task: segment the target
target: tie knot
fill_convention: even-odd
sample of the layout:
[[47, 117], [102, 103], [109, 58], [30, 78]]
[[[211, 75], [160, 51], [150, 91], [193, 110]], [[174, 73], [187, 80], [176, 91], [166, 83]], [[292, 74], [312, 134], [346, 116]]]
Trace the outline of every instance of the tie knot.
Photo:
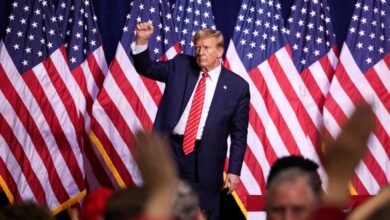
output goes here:
[[209, 76], [208, 72], [203, 72], [202, 75], [203, 78], [208, 78]]

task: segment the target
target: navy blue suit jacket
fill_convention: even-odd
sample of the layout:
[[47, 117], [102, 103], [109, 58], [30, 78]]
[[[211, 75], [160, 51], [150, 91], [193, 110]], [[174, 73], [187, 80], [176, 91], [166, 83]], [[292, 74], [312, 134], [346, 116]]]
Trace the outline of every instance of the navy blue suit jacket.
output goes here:
[[[231, 140], [230, 157], [229, 162], [228, 173], [239, 175], [241, 170], [247, 142], [247, 133], [250, 95], [248, 83], [238, 75], [222, 67], [221, 72], [206, 121], [202, 136], [198, 154], [198, 170], [199, 182], [214, 192], [218, 192], [221, 188], [223, 180], [223, 170], [227, 152], [227, 139], [230, 134]], [[140, 54], [132, 55], [136, 70], [143, 75], [149, 78], [163, 82], [166, 84], [165, 90], [160, 104], [154, 124], [154, 131], [160, 133], [170, 135], [177, 124], [187, 104], [194, 89], [200, 73], [200, 69], [196, 62], [194, 57], [182, 54], [178, 55], [173, 59], [165, 62], [155, 62], [151, 61], [148, 49]]]

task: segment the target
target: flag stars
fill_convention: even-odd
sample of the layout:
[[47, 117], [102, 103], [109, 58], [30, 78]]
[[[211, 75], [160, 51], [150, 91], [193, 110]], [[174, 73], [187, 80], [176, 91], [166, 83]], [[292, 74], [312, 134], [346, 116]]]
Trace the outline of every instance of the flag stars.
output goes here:
[[28, 65], [28, 61], [27, 60], [23, 60], [22, 63], [23, 66], [27, 66]]
[[247, 40], [243, 39], [240, 41], [241, 45], [246, 45], [246, 41]]
[[255, 48], [256, 47], [256, 43], [252, 41], [250, 44], [251, 48]]
[[160, 49], [156, 48], [152, 51], [156, 54], [159, 54], [159, 50]]
[[248, 59], [252, 59], [253, 57], [253, 53], [248, 53], [247, 55]]
[[54, 35], [55, 31], [52, 29], [50, 29], [49, 33], [50, 35]]
[[30, 47], [26, 47], [25, 52], [27, 53], [31, 53], [31, 49], [32, 50]]
[[357, 48], [362, 49], [363, 47], [363, 45], [360, 41], [357, 45]]
[[370, 51], [373, 51], [374, 49], [375, 48], [371, 45], [369, 45], [367, 49]]
[[295, 44], [292, 46], [293, 50], [298, 50], [299, 48], [297, 44]]
[[70, 59], [71, 63], [76, 63], [76, 59], [77, 58], [73, 57]]
[[13, 47], [16, 51], [17, 50], [19, 49], [19, 45], [18, 44], [14, 44]]
[[151, 14], [155, 13], [155, 8], [153, 7], [152, 6], [149, 10]]
[[38, 57], [42, 57], [43, 55], [42, 51], [38, 51], [37, 53]]
[[322, 39], [323, 38], [318, 37], [316, 40], [317, 44], [321, 44], [323, 42]]
[[79, 50], [79, 46], [78, 45], [74, 45], [73, 48], [74, 51], [78, 51]]
[[97, 41], [93, 40], [89, 43], [93, 46], [96, 46], [96, 42]]
[[139, 9], [142, 10], [144, 9], [144, 5], [142, 4], [140, 4]]
[[7, 27], [9, 28], [6, 28], [6, 33], [11, 33], [11, 28]]
[[18, 33], [17, 31], [17, 36], [20, 37], [24, 36], [23, 35], [23, 34], [20, 30]]
[[21, 24], [26, 24], [26, 19], [22, 18], [20, 21]]
[[29, 7], [27, 6], [26, 6], [23, 8], [25, 12], [29, 11]]
[[320, 51], [318, 49], [313, 52], [313, 53], [315, 56], [319, 56], [320, 55]]
[[15, 17], [15, 16], [11, 14], [9, 17], [10, 21], [13, 21]]
[[309, 48], [308, 47], [304, 47], [303, 50], [304, 53], [308, 53], [309, 52]]
[[372, 59], [369, 57], [365, 60], [367, 64], [371, 64], [372, 63]]
[[53, 45], [50, 41], [47, 45], [47, 46], [50, 50], [53, 46]]
[[34, 40], [35, 36], [34, 38], [34, 35], [30, 34], [28, 37], [28, 38], [30, 41]]

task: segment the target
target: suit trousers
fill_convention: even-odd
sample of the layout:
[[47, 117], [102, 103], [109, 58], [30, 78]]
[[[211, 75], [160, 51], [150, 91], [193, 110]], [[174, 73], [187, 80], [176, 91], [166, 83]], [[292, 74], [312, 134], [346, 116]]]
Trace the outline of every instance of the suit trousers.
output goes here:
[[219, 214], [220, 192], [216, 193], [211, 191], [206, 185], [200, 183], [199, 179], [198, 162], [198, 154], [201, 141], [199, 140], [196, 141], [194, 151], [186, 155], [185, 156], [182, 147], [182, 143], [183, 139], [182, 136], [176, 135], [170, 135], [170, 140], [172, 148], [172, 153], [174, 158], [176, 162], [177, 168], [179, 172], [179, 177], [190, 185], [194, 189], [198, 196], [200, 202], [199, 206], [202, 210], [206, 212], [208, 219], [212, 219], [215, 220], [219, 219]]

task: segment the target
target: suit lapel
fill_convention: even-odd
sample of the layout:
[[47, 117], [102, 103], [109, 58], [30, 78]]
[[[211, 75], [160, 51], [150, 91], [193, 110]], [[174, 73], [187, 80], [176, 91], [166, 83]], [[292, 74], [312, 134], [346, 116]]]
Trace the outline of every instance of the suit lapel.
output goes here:
[[180, 112], [180, 115], [182, 115], [185, 108], [191, 96], [191, 95], [195, 89], [195, 86], [198, 79], [199, 78], [200, 70], [194, 69], [190, 69], [192, 70], [188, 70], [187, 76], [188, 76], [185, 88], [184, 96]]
[[205, 127], [203, 131], [203, 135], [202, 140], [204, 137], [204, 135], [209, 133], [207, 129], [210, 129], [210, 125], [214, 124], [213, 120], [214, 121], [218, 113], [218, 110], [224, 105], [226, 98], [227, 94], [226, 89], [226, 85], [228, 81], [228, 74], [225, 73], [226, 69], [222, 66], [221, 72], [218, 80], [214, 95], [212, 99], [211, 105], [210, 108], [206, 121]]

